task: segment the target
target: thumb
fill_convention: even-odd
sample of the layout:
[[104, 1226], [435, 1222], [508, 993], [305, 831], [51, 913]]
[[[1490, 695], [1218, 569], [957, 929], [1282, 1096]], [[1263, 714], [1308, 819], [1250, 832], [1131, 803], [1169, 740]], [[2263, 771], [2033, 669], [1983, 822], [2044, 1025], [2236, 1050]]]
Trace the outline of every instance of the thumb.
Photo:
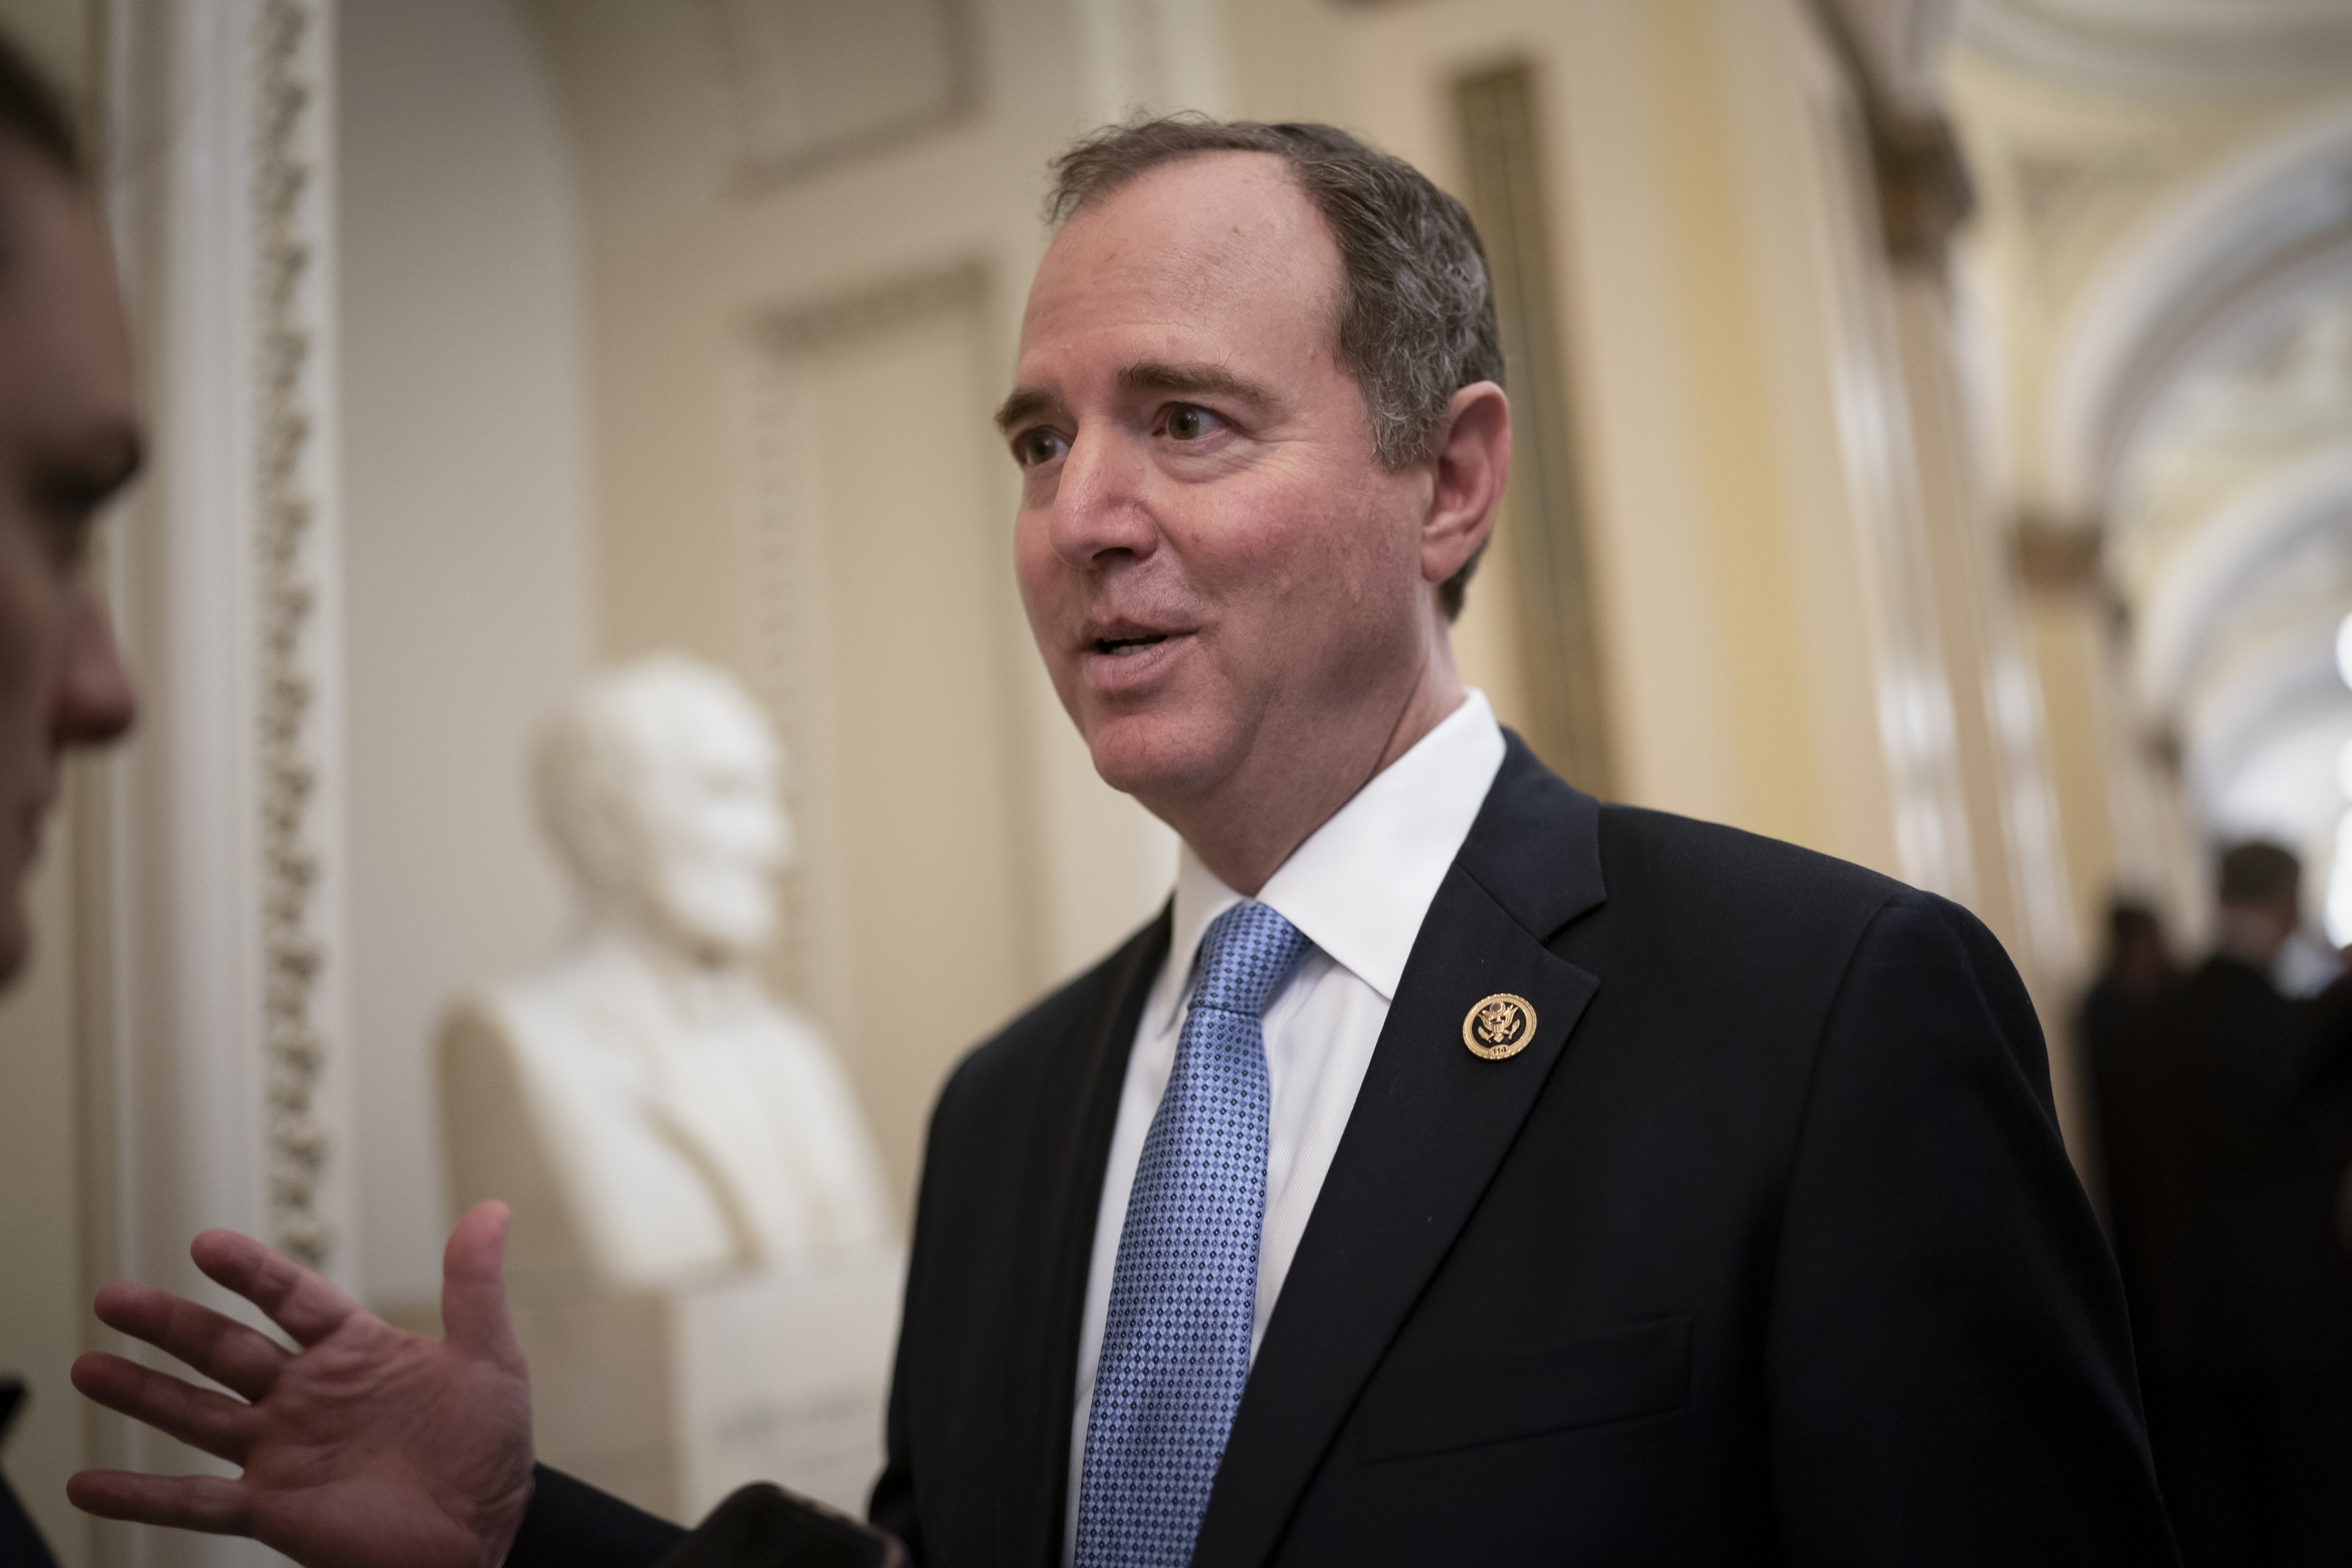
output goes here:
[[505, 1203], [493, 1199], [475, 1206], [459, 1219], [445, 1249], [442, 1312], [446, 1341], [467, 1354], [520, 1364], [520, 1356], [507, 1310], [501, 1263], [510, 1215]]

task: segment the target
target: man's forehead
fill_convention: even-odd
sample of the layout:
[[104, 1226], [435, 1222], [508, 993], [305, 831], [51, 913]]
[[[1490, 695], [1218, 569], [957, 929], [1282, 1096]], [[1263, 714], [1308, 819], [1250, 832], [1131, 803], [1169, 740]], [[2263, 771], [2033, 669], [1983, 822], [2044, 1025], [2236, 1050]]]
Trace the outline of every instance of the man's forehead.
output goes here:
[[1038, 340], [1080, 325], [1096, 328], [1123, 315], [1153, 318], [1173, 328], [1224, 329], [1242, 318], [1274, 314], [1294, 321], [1302, 308], [1326, 315], [1338, 299], [1343, 272], [1338, 245], [1321, 214], [1280, 159], [1269, 153], [1220, 152], [1189, 156], [1153, 167], [1079, 208], [1049, 246], [1032, 286], [1022, 333], [1024, 360]]
[[1148, 237], [1197, 250], [1225, 251], [1271, 240], [1297, 242], [1309, 233], [1329, 234], [1321, 215], [1284, 160], [1272, 153], [1249, 151], [1216, 151], [1181, 156], [1150, 167], [1088, 200], [1064, 225], [1047, 254], [1066, 245], [1092, 246]]

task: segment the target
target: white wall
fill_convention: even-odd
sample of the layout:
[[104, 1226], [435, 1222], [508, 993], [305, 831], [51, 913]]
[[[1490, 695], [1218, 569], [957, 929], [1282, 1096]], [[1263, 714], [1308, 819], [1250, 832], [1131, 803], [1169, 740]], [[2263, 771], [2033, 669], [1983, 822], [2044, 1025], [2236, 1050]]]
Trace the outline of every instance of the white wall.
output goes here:
[[446, 1220], [430, 1050], [439, 1011], [457, 988], [533, 961], [562, 935], [566, 897], [529, 815], [522, 769], [530, 733], [593, 656], [593, 588], [575, 198], [557, 100], [531, 38], [504, 0], [345, 0], [340, 17], [342, 420], [348, 564], [351, 894], [353, 1015], [359, 1080], [362, 1281], [372, 1304], [396, 1305], [435, 1296]]

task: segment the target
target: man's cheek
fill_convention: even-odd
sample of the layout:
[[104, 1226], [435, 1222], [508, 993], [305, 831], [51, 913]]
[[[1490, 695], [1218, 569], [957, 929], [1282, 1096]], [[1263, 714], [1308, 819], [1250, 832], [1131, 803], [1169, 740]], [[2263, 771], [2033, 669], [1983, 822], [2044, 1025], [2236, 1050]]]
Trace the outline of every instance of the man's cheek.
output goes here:
[[1024, 612], [1034, 645], [1052, 682], [1067, 695], [1067, 684], [1075, 675], [1076, 658], [1071, 648], [1071, 638], [1063, 628], [1067, 618], [1056, 612], [1051, 594], [1033, 594], [1024, 580], [1022, 594]]
[[1024, 519], [1017, 525], [1013, 540], [1013, 564], [1016, 585], [1032, 631], [1042, 649], [1050, 650], [1055, 611], [1064, 587], [1060, 564], [1040, 532], [1044, 525]]

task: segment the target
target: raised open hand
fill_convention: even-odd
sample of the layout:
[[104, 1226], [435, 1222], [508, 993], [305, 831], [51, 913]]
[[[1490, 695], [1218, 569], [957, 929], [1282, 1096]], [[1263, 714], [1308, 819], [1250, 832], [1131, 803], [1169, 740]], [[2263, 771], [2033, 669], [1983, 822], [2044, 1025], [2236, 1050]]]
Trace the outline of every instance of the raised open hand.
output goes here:
[[526, 1366], [508, 1320], [500, 1267], [509, 1215], [502, 1203], [474, 1207], [459, 1221], [445, 1250], [444, 1341], [404, 1333], [361, 1308], [325, 1279], [238, 1233], [212, 1229], [196, 1238], [191, 1253], [205, 1275], [257, 1305], [302, 1348], [296, 1354], [218, 1312], [139, 1283], [113, 1283], [97, 1296], [96, 1312], [107, 1325], [163, 1349], [238, 1396], [234, 1398], [101, 1352], [79, 1357], [72, 1382], [89, 1397], [242, 1468], [240, 1478], [151, 1476], [121, 1471], [84, 1470], [69, 1479], [67, 1494], [79, 1508], [104, 1517], [254, 1538], [311, 1568], [496, 1568], [513, 1539], [530, 1493], [532, 1468]]

